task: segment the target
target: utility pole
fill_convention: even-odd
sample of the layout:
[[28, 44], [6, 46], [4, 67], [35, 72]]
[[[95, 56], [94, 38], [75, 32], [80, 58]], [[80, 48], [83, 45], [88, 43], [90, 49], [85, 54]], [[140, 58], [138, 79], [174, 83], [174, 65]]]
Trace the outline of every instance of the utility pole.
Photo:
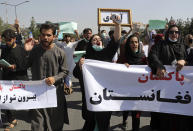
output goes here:
[[[17, 6], [18, 6], [25, 3], [29, 2], [30, 1], [26, 1], [16, 4], [9, 4], [6, 2], [1, 3], [2, 5], [6, 5], [13, 6], [15, 9], [15, 16], [17, 21]], [[7, 7], [6, 9], [6, 15], [7, 15]], [[6, 16], [6, 17], [7, 17], [7, 16]]]

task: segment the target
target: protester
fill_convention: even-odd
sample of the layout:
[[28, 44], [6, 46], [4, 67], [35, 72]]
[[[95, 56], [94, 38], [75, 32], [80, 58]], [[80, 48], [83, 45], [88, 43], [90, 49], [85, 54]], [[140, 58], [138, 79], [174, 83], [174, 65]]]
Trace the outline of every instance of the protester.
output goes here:
[[119, 49], [118, 50], [113, 59], [113, 62], [117, 62], [119, 56], [122, 57], [122, 53], [124, 56], [124, 53], [126, 41], [128, 38], [128, 37], [131, 33], [133, 29], [133, 27], [131, 26], [129, 31], [128, 32], [125, 30], [121, 31], [121, 37], [119, 41], [120, 45]]
[[68, 74], [66, 62], [66, 57], [64, 51], [63, 51], [53, 43], [55, 36], [55, 34], [56, 30], [54, 25], [52, 24], [42, 24], [40, 28], [40, 44], [33, 48], [33, 43], [29, 42], [25, 44], [25, 49], [30, 52], [28, 64], [28, 67], [31, 67], [32, 76], [32, 80], [41, 80], [45, 79], [46, 84], [51, 85], [55, 85], [56, 89], [57, 99], [57, 106], [56, 108], [52, 108], [36, 109], [30, 110], [31, 126], [32, 131], [46, 131], [44, 130], [53, 131], [62, 131], [63, 126], [64, 122], [69, 123], [68, 118], [66, 101], [64, 93], [62, 79]]
[[16, 43], [22, 46], [23, 42], [22, 44], [22, 36], [19, 24], [19, 22], [16, 18], [15, 22], [14, 27], [16, 31]]
[[76, 38], [74, 37], [72, 37], [70, 42], [76, 42]]
[[[129, 32], [128, 30], [127, 34], [123, 35], [120, 39], [120, 50], [119, 57], [118, 61], [122, 61], [123, 58], [125, 58], [125, 46], [129, 36], [131, 35], [133, 28], [133, 26], [131, 26]], [[137, 36], [139, 39], [139, 33], [138, 32], [134, 32], [133, 35]], [[142, 45], [142, 51], [143, 49], [142, 43], [143, 44], [140, 40], [139, 43], [141, 47]]]
[[193, 47], [193, 35], [191, 34], [187, 34], [185, 37], [184, 44], [186, 45], [186, 49], [188, 49], [192, 47]]
[[110, 40], [107, 34], [106, 30], [101, 30], [100, 35], [100, 36], [102, 40], [103, 46], [106, 47]]
[[107, 33], [106, 30], [101, 30], [100, 35], [101, 38], [106, 38], [107, 37]]
[[155, 44], [157, 44], [161, 41], [165, 39], [164, 36], [164, 34], [158, 33], [160, 34], [156, 34], [154, 41]]
[[83, 31], [83, 40], [82, 40], [79, 42], [78, 43], [77, 48], [76, 46], [75, 51], [85, 51], [86, 50], [88, 45], [89, 45], [89, 41], [92, 35], [92, 30], [89, 28], [85, 28]]
[[169, 26], [167, 23], [165, 26], [165, 28], [163, 32], [164, 36], [165, 36]]
[[[1, 128], [3, 124], [2, 124], [1, 111], [0, 109], [0, 126]], [[0, 67], [0, 81], [2, 78], [2, 71]], [[1, 37], [1, 33], [0, 36], [0, 47], [1, 45], [1, 41], [2, 41]], [[0, 56], [1, 54], [1, 48], [0, 50]]]
[[[110, 122], [111, 112], [92, 112], [87, 110], [85, 94], [84, 89], [83, 77], [82, 72], [82, 64], [84, 63], [84, 59], [91, 59], [105, 61], [112, 62], [112, 59], [115, 54], [117, 50], [119, 45], [118, 42], [119, 39], [121, 34], [120, 29], [120, 24], [116, 24], [115, 29], [114, 37], [112, 38], [110, 42], [105, 49], [104, 47], [103, 49], [103, 44], [99, 35], [93, 35], [91, 38], [87, 49], [84, 58], [81, 58], [79, 62], [76, 66], [73, 72], [74, 76], [79, 79], [80, 84], [82, 93], [82, 102], [83, 100], [82, 109], [82, 116], [85, 121], [84, 127], [83, 127], [82, 131], [94, 131], [98, 126], [99, 131], [108, 131]], [[116, 19], [120, 19], [119, 17]]]
[[193, 47], [193, 35], [191, 34], [187, 34], [185, 37], [184, 43], [186, 47], [187, 57], [188, 65], [193, 65], [192, 55], [193, 51], [192, 53]]
[[146, 35], [146, 41], [148, 45], [148, 54], [150, 52], [151, 48], [154, 44], [155, 37], [157, 33], [155, 30], [149, 30], [148, 27], [149, 29], [149, 24], [147, 24], [146, 27], [145, 31]]
[[[124, 56], [123, 54], [121, 59], [120, 57], [118, 63], [123, 63], [129, 68], [130, 65], [146, 65], [147, 63], [146, 57], [142, 49], [142, 47], [140, 43], [139, 37], [135, 35], [131, 35], [127, 40], [125, 45]], [[137, 111], [132, 111], [132, 131], [139, 131], [140, 120], [140, 116], [141, 112]], [[127, 127], [127, 122], [126, 122], [129, 112], [130, 111], [124, 111], [123, 114], [123, 119], [122, 126], [125, 131]]]
[[126, 30], [122, 30], [121, 32], [121, 36], [125, 36], [127, 33], [127, 31]]
[[[18, 44], [16, 44], [16, 34], [14, 30], [8, 29], [2, 33], [2, 37], [4, 40], [6, 44], [6, 47], [2, 49], [1, 58], [8, 62], [11, 65], [7, 67], [2, 65], [3, 69], [3, 74], [2, 79], [5, 80], [28, 80], [27, 71], [26, 67], [25, 69], [26, 57], [24, 56], [27, 56], [26, 52], [23, 47], [22, 47]], [[6, 110], [5, 114], [6, 114], [7, 119], [9, 123], [9, 124], [5, 129], [5, 131], [7, 131], [11, 129], [12, 128], [17, 125], [17, 121], [14, 115], [13, 116], [13, 111], [9, 110]]]
[[[150, 51], [148, 59], [148, 62], [153, 74], [156, 74], [158, 78], [163, 78], [165, 73], [166, 73], [166, 69], [164, 65], [172, 65], [176, 67], [176, 71], [180, 71], [184, 66], [186, 62], [185, 61], [186, 55], [185, 48], [184, 44], [180, 43], [180, 35], [179, 28], [175, 25], [171, 25], [168, 29], [166, 33], [165, 40], [160, 42], [159, 44], [155, 44]], [[185, 116], [171, 114], [161, 113], [159, 115], [160, 122], [158, 127], [159, 127], [158, 131], [186, 131], [187, 126], [186, 128], [184, 121], [183, 123], [184, 117]]]
[[[155, 112], [151, 112], [151, 116], [150, 127], [153, 129], [158, 129], [159, 127], [160, 120], [159, 117], [159, 113]], [[157, 44], [158, 44], [162, 41], [164, 40], [164, 35], [162, 34], [157, 34], [155, 37], [154, 43]]]
[[[62, 51], [63, 49], [66, 55], [67, 65], [69, 72], [69, 73], [67, 77], [65, 77], [64, 82], [65, 82], [64, 84], [65, 88], [71, 88], [72, 85], [72, 81], [71, 81], [73, 70], [76, 64], [75, 63], [73, 57], [74, 52], [77, 45], [79, 41], [73, 42], [71, 42], [71, 38], [70, 34], [66, 34], [64, 37], [64, 41], [61, 43], [56, 43], [56, 45], [62, 49]], [[75, 30], [76, 36], [78, 36], [78, 32], [79, 31]]]
[[[193, 56], [193, 47], [192, 49], [193, 43], [193, 38], [192, 34], [187, 34], [185, 37], [185, 41], [184, 42], [186, 43], [184, 43], [186, 47], [186, 52], [187, 56], [186, 60], [187, 62], [187, 66], [193, 66], [193, 58], [192, 60]], [[188, 126], [188, 131], [192, 131], [193, 129], [192, 120], [193, 122], [193, 116], [187, 116], [186, 123], [188, 124], [187, 128]]]
[[130, 36], [133, 30], [133, 26], [131, 24], [130, 30], [127, 32], [126, 30], [122, 30], [121, 33], [120, 45], [121, 44], [127, 43], [126, 42], [126, 41], [129, 36], [129, 34]]
[[0, 46], [2, 42], [1, 34], [0, 35]]

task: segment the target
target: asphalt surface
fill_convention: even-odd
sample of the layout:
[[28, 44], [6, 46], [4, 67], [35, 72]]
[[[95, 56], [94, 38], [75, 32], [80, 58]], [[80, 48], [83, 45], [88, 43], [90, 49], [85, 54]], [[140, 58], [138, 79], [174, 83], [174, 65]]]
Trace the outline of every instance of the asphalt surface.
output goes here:
[[[74, 91], [71, 95], [67, 95], [66, 97], [68, 106], [68, 112], [70, 123], [69, 125], [64, 124], [63, 130], [66, 131], [80, 131], [83, 126], [84, 122], [81, 115], [81, 96], [80, 87], [78, 81], [78, 80], [73, 78], [73, 87], [72, 87]], [[18, 120], [18, 124], [10, 131], [30, 131], [30, 119], [28, 115], [28, 111], [18, 111], [14, 112], [15, 115]], [[120, 112], [113, 112], [113, 114], [111, 118], [110, 125], [111, 131], [122, 131], [121, 125], [122, 121], [122, 113]], [[140, 120], [141, 120], [140, 125], [140, 131], [151, 131], [149, 126], [150, 120], [149, 113], [142, 112]], [[131, 131], [131, 118], [129, 115], [127, 122], [128, 120], [128, 131]], [[3, 128], [1, 126], [0, 131], [3, 131], [4, 128]], [[3, 115], [1, 116], [5, 119], [5, 116]], [[4, 127], [5, 127], [6, 122], [5, 124], [4, 122]], [[5, 120], [3, 121], [5, 122]]]

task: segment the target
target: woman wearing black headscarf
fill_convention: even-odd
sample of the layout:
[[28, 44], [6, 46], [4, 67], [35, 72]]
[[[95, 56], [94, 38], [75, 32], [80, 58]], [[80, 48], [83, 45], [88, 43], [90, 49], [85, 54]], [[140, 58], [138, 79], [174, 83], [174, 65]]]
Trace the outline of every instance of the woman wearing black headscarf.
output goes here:
[[[179, 28], [175, 25], [171, 25], [168, 29], [165, 35], [165, 40], [160, 42], [161, 43], [156, 44], [152, 47], [148, 56], [148, 61], [149, 65], [152, 70], [153, 74], [156, 74], [158, 78], [163, 78], [165, 73], [166, 73], [166, 69], [164, 65], [173, 65], [176, 67], [176, 71], [180, 71], [182, 69], [186, 62], [185, 63], [186, 54], [185, 49], [185, 45], [181, 43], [180, 42], [180, 35]], [[184, 121], [183, 123], [184, 117], [185, 116], [171, 114], [161, 113], [159, 113], [160, 122], [158, 131], [186, 131], [186, 127]]]
[[171, 25], [166, 33], [165, 40], [153, 46], [149, 54], [148, 61], [149, 61], [149, 65], [152, 70], [153, 73], [160, 77], [163, 77], [166, 70], [164, 66], [165, 65], [170, 65], [176, 63], [176, 70], [178, 71], [182, 69], [185, 64], [185, 56], [186, 58], [185, 48], [184, 44], [180, 43], [179, 31], [177, 26], [175, 25]]
[[[129, 66], [130, 65], [145, 65], [147, 64], [146, 57], [143, 50], [142, 51], [142, 46], [139, 42], [139, 40], [138, 36], [134, 35], [131, 35], [127, 40], [124, 48], [124, 52], [120, 58], [118, 59], [118, 63], [124, 63], [128, 68]], [[139, 131], [140, 119], [140, 112], [138, 111], [132, 111], [132, 131]], [[123, 121], [122, 126], [125, 131], [126, 129], [126, 121], [129, 113], [128, 111], [124, 111], [123, 114]]]
[[89, 42], [89, 44], [86, 50], [86, 53], [84, 57], [80, 59], [79, 64], [78, 62], [75, 68], [74, 67], [73, 75], [77, 78], [79, 79], [82, 95], [82, 116], [85, 121], [82, 131], [92, 131], [96, 128], [96, 124], [97, 124], [98, 130], [101, 131], [108, 131], [109, 129], [111, 114], [111, 112], [95, 112], [89, 111], [87, 110], [85, 94], [84, 87], [82, 71], [82, 64], [84, 63], [84, 59], [90, 59], [103, 61], [112, 62], [112, 60], [119, 46], [118, 41], [120, 39], [121, 33], [120, 29], [121, 27], [119, 23], [114, 22], [116, 26], [115, 27], [115, 31], [114, 36], [105, 49], [103, 46], [103, 44], [101, 39], [99, 35], [96, 35], [98, 34], [92, 36]]

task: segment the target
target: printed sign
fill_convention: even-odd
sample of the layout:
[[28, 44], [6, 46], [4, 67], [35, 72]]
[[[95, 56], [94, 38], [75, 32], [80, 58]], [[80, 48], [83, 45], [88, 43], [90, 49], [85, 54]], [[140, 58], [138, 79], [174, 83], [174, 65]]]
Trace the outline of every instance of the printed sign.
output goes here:
[[52, 86], [48, 86], [43, 79], [40, 81], [0, 81], [0, 109], [12, 109], [17, 110], [32, 109], [41, 108], [56, 107], [57, 105], [56, 89], [54, 85]]
[[77, 23], [73, 22], [60, 22], [59, 25], [60, 32], [58, 36], [59, 41], [60, 40], [63, 39], [63, 33], [68, 34], [75, 34], [75, 32], [73, 31], [77, 30]]
[[166, 21], [160, 20], [149, 20], [149, 28], [150, 30], [155, 29], [165, 29]]
[[110, 16], [116, 15], [120, 16], [121, 20], [122, 26], [130, 26], [132, 25], [131, 14], [131, 10], [127, 9], [112, 9], [98, 8], [98, 25], [101, 26], [101, 25], [104, 26], [113, 26], [114, 24], [112, 20], [112, 17]]

